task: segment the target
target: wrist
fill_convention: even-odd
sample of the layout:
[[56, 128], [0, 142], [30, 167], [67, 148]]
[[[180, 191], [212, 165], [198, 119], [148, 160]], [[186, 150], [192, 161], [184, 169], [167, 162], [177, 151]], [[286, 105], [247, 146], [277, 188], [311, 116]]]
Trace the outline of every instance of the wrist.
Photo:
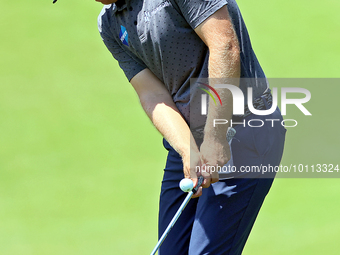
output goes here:
[[225, 127], [218, 127], [207, 129], [204, 132], [204, 140], [215, 141], [219, 141], [226, 138], [227, 130], [228, 130], [228, 126], [226, 125], [222, 125]]
[[192, 141], [189, 146], [184, 150], [181, 150], [179, 153], [181, 156], [183, 160], [183, 161], [190, 160], [190, 156], [193, 154], [197, 155], [198, 154], [200, 153], [198, 148], [196, 144], [197, 143], [192, 144], [191, 145]]

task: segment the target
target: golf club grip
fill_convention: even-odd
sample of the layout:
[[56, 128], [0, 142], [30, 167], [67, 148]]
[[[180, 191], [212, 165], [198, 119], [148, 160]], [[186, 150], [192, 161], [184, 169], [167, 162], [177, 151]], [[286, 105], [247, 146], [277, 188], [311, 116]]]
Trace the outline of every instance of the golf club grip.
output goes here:
[[192, 190], [193, 194], [195, 194], [198, 190], [199, 188], [202, 184], [204, 180], [204, 177], [203, 176], [199, 176], [198, 178], [198, 182], [195, 188]]

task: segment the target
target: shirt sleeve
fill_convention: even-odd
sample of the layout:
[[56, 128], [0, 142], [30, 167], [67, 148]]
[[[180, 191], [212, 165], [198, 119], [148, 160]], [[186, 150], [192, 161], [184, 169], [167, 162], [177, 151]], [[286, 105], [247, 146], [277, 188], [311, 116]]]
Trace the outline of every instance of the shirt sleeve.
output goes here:
[[110, 28], [106, 21], [104, 16], [105, 14], [101, 13], [98, 18], [98, 25], [99, 31], [104, 43], [113, 56], [118, 62], [120, 68], [124, 71], [125, 75], [129, 81], [138, 73], [146, 68], [146, 66], [142, 61], [132, 54], [124, 49], [122, 45], [114, 38], [110, 32]]
[[218, 10], [224, 6], [227, 5], [228, 1], [226, 0], [174, 0], [181, 12], [184, 17], [189, 24], [194, 29], [198, 26], [210, 16], [216, 12]]

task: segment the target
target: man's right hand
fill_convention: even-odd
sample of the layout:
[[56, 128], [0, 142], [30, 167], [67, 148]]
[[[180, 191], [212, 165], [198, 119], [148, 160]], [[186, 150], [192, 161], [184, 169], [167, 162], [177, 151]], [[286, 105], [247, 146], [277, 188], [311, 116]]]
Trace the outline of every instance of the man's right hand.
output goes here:
[[[182, 156], [184, 177], [192, 180], [194, 184], [194, 187], [196, 187], [198, 180], [198, 176], [202, 175], [201, 174], [200, 171], [196, 170], [201, 169], [202, 163], [201, 157], [199, 152], [200, 151], [191, 149], [191, 151]], [[199, 188], [199, 189], [193, 197], [198, 197], [202, 195], [202, 187]]]
[[197, 150], [191, 149], [190, 153], [185, 155], [184, 154], [182, 158], [183, 160], [183, 168], [185, 178], [189, 178], [193, 181], [194, 185], [195, 188], [197, 184], [199, 175], [200, 176], [204, 176], [204, 180], [201, 187], [198, 190], [193, 196], [193, 198], [201, 196], [203, 191], [202, 188], [208, 188], [212, 183], [216, 181], [213, 175], [215, 173], [211, 173], [204, 168], [204, 164], [201, 153]]

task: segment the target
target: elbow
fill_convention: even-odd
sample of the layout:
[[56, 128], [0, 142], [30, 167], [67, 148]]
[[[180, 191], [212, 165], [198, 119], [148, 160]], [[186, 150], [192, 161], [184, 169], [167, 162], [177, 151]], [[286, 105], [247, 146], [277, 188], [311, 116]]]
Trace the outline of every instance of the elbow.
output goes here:
[[219, 44], [215, 44], [213, 47], [209, 47], [209, 76], [215, 78], [223, 78], [221, 77], [230, 78], [239, 78], [241, 70], [240, 71], [241, 66], [240, 49], [237, 38], [236, 40], [231, 39], [229, 40], [221, 40]]
[[209, 47], [209, 51], [212, 56], [216, 55], [217, 56], [222, 57], [223, 59], [231, 62], [236, 63], [240, 61], [240, 50], [239, 43], [236, 37], [231, 37], [233, 38], [229, 38], [222, 40], [221, 40], [215, 44]]
[[230, 48], [230, 50], [235, 51], [239, 56], [240, 52], [240, 47], [238, 39], [236, 35], [234, 36], [233, 37], [233, 38], [228, 41], [228, 45]]
[[240, 59], [240, 48], [238, 42], [238, 40], [236, 43], [232, 43], [229, 47], [230, 47], [230, 51], [231, 51], [233, 56], [238, 59]]
[[240, 56], [240, 50], [239, 43], [237, 38], [233, 37], [234, 38], [229, 38], [225, 40], [224, 41], [219, 47], [220, 47], [220, 51], [222, 51], [224, 55], [228, 56], [228, 57], [233, 59], [236, 63]]
[[140, 96], [139, 99], [141, 105], [146, 113], [149, 115], [151, 114], [155, 106], [151, 104], [152, 102], [148, 96]]

